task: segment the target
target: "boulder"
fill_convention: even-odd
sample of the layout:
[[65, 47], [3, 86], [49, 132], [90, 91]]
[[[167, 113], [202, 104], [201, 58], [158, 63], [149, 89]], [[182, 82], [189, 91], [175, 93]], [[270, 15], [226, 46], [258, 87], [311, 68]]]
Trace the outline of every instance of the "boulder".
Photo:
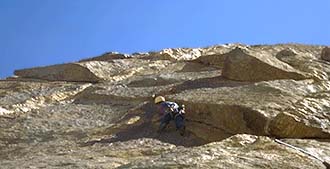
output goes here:
[[101, 79], [98, 77], [87, 68], [81, 65], [73, 63], [68, 63], [70, 64], [62, 64], [49, 66], [33, 68], [28, 69], [16, 70], [14, 74], [20, 77], [26, 78], [41, 79], [52, 81], [63, 81], [84, 82], [99, 82]]
[[321, 59], [325, 60], [326, 61], [330, 61], [330, 48], [329, 47], [325, 47], [322, 51], [321, 55]]
[[193, 61], [196, 62], [201, 63], [205, 65], [212, 66], [214, 66], [218, 68], [222, 68], [224, 67], [224, 63], [226, 56], [225, 54], [238, 47], [243, 47], [241, 48], [247, 47], [246, 45], [238, 44], [226, 44], [228, 45], [211, 46], [213, 47], [204, 48], [202, 51], [202, 55]]
[[297, 51], [296, 53], [293, 49], [288, 48], [283, 50], [282, 50], [276, 54], [276, 58], [281, 59], [283, 57], [288, 57], [297, 55]]
[[216, 67], [223, 68], [225, 59], [226, 58], [225, 56], [227, 55], [221, 54], [213, 54], [211, 55], [204, 55], [196, 59], [195, 61], [206, 65], [211, 65]]
[[266, 52], [255, 52], [249, 49], [236, 48], [225, 55], [225, 59], [223, 71], [222, 75], [229, 79], [241, 81], [264, 81], [282, 79], [291, 79], [300, 80], [308, 78], [302, 73], [293, 68], [289, 65], [277, 59], [277, 58]]
[[[308, 138], [325, 139], [323, 138], [329, 139], [330, 137], [329, 130], [328, 132], [329, 126], [326, 126], [324, 130], [320, 125], [324, 125], [323, 123], [319, 123], [319, 126], [314, 126], [310, 124], [310, 120], [311, 121], [316, 119], [311, 119], [312, 117], [317, 118], [314, 116], [309, 115], [309, 117], [305, 118], [299, 118], [289, 113], [279, 113], [277, 116], [272, 119], [269, 125], [269, 133], [273, 136], [280, 138]], [[316, 120], [320, 120], [323, 118], [318, 118]]]

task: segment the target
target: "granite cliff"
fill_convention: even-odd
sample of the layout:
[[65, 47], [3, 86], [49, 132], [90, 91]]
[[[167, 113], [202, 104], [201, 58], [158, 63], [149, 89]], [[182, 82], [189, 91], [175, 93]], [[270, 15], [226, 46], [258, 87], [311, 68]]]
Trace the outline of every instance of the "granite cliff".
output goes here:
[[[13, 77], [0, 81], [0, 168], [252, 168], [326, 168], [325, 164], [330, 162], [330, 53], [329, 47], [295, 44], [261, 45], [227, 44], [194, 49], [188, 48], [166, 49], [157, 52], [122, 54], [113, 52], [71, 63], [16, 70]], [[186, 117], [187, 133], [182, 138], [171, 124], [162, 135], [157, 134], [158, 119], [151, 95], [163, 95], [170, 100], [186, 105]], [[318, 158], [276, 142], [275, 138], [307, 151]]]

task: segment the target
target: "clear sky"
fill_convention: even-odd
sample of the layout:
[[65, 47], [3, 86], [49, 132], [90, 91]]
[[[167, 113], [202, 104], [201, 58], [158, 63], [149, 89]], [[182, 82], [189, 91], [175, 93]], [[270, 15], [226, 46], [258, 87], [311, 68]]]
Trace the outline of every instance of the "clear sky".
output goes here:
[[0, 78], [11, 76], [14, 70], [25, 68], [70, 62], [97, 55], [110, 51], [117, 51], [123, 53], [155, 51], [165, 48], [186, 47], [203, 47], [218, 44], [238, 42], [249, 44], [267, 44], [292, 42], [310, 44], [330, 45], [330, 0], [324, 0], [184, 0], [0, 0]]

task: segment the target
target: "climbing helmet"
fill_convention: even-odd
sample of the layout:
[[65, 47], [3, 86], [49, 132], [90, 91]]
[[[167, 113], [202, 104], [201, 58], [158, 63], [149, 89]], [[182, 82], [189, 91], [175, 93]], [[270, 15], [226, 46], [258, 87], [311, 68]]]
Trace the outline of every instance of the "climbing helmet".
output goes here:
[[165, 97], [161, 96], [157, 96], [154, 101], [155, 103], [155, 104], [165, 101]]

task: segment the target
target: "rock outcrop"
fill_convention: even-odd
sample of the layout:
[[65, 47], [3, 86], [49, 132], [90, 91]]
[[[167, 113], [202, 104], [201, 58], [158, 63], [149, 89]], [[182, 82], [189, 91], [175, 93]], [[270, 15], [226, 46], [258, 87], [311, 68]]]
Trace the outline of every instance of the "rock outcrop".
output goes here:
[[317, 81], [325, 81], [329, 80], [330, 74], [330, 65], [324, 61], [320, 60], [318, 55], [314, 55], [310, 53], [305, 53], [300, 51], [299, 53], [297, 52], [293, 49], [285, 49], [277, 53], [276, 57], [280, 60], [288, 64], [294, 68], [306, 74], [310, 77]]
[[196, 59], [192, 60], [206, 65], [214, 66], [219, 68], [223, 68], [226, 57], [226, 55], [225, 54], [229, 52], [235, 48], [238, 47], [244, 48], [245, 46], [241, 44], [230, 44], [226, 45], [222, 45], [206, 48], [201, 56]]
[[283, 79], [289, 79], [300, 80], [308, 78], [300, 72], [296, 70], [286, 63], [282, 62], [266, 52], [256, 52], [252, 50], [240, 48], [237, 48], [226, 54], [224, 64], [223, 72], [223, 76], [229, 79], [241, 81], [263, 81]]
[[176, 49], [165, 49], [159, 52], [155, 53], [153, 53], [153, 57], [158, 59], [173, 60], [192, 60], [197, 58], [201, 56], [202, 54], [200, 49], [183, 48], [180, 48]]
[[126, 54], [122, 54], [115, 52], [108, 52], [110, 53], [106, 53], [100, 56], [90, 58], [86, 59], [83, 59], [78, 62], [82, 62], [95, 61], [110, 61], [116, 59], [121, 59], [130, 58], [131, 56]]
[[330, 61], [330, 48], [329, 47], [325, 47], [322, 51], [321, 58], [326, 61]]
[[27, 69], [20, 70], [16, 70], [15, 73], [18, 77], [34, 79], [39, 79], [53, 81], [60, 81], [83, 82], [89, 82], [94, 83], [102, 81], [119, 81], [133, 76], [153, 74], [156, 74], [160, 72], [172, 72], [176, 70], [180, 70], [184, 65], [184, 63], [173, 63], [167, 60], [153, 60], [155, 61], [140, 59], [136, 59], [115, 59], [108, 61], [90, 61], [57, 65], [42, 67]]
[[[26, 69], [15, 71], [15, 77], [0, 81], [0, 168], [326, 168], [325, 164], [329, 164], [330, 141], [330, 65], [327, 59], [328, 52], [326, 47], [294, 44], [262, 45], [227, 44], [194, 49], [188, 48], [165, 49], [159, 52], [137, 53], [129, 55], [111, 52], [95, 57], [81, 60], [78, 62]], [[152, 95], [163, 95], [169, 100], [186, 105], [186, 134], [182, 137], [176, 130], [171, 122], [162, 134], [156, 133], [159, 123], [159, 116], [153, 102]], [[276, 142], [274, 138], [279, 139], [307, 151], [305, 153]]]
[[36, 79], [40, 79], [52, 81], [64, 81], [85, 82], [97, 82], [101, 80], [87, 68], [81, 65], [73, 63], [68, 63], [70, 64], [63, 64], [50, 66], [27, 69], [17, 70], [13, 73], [20, 77]]

